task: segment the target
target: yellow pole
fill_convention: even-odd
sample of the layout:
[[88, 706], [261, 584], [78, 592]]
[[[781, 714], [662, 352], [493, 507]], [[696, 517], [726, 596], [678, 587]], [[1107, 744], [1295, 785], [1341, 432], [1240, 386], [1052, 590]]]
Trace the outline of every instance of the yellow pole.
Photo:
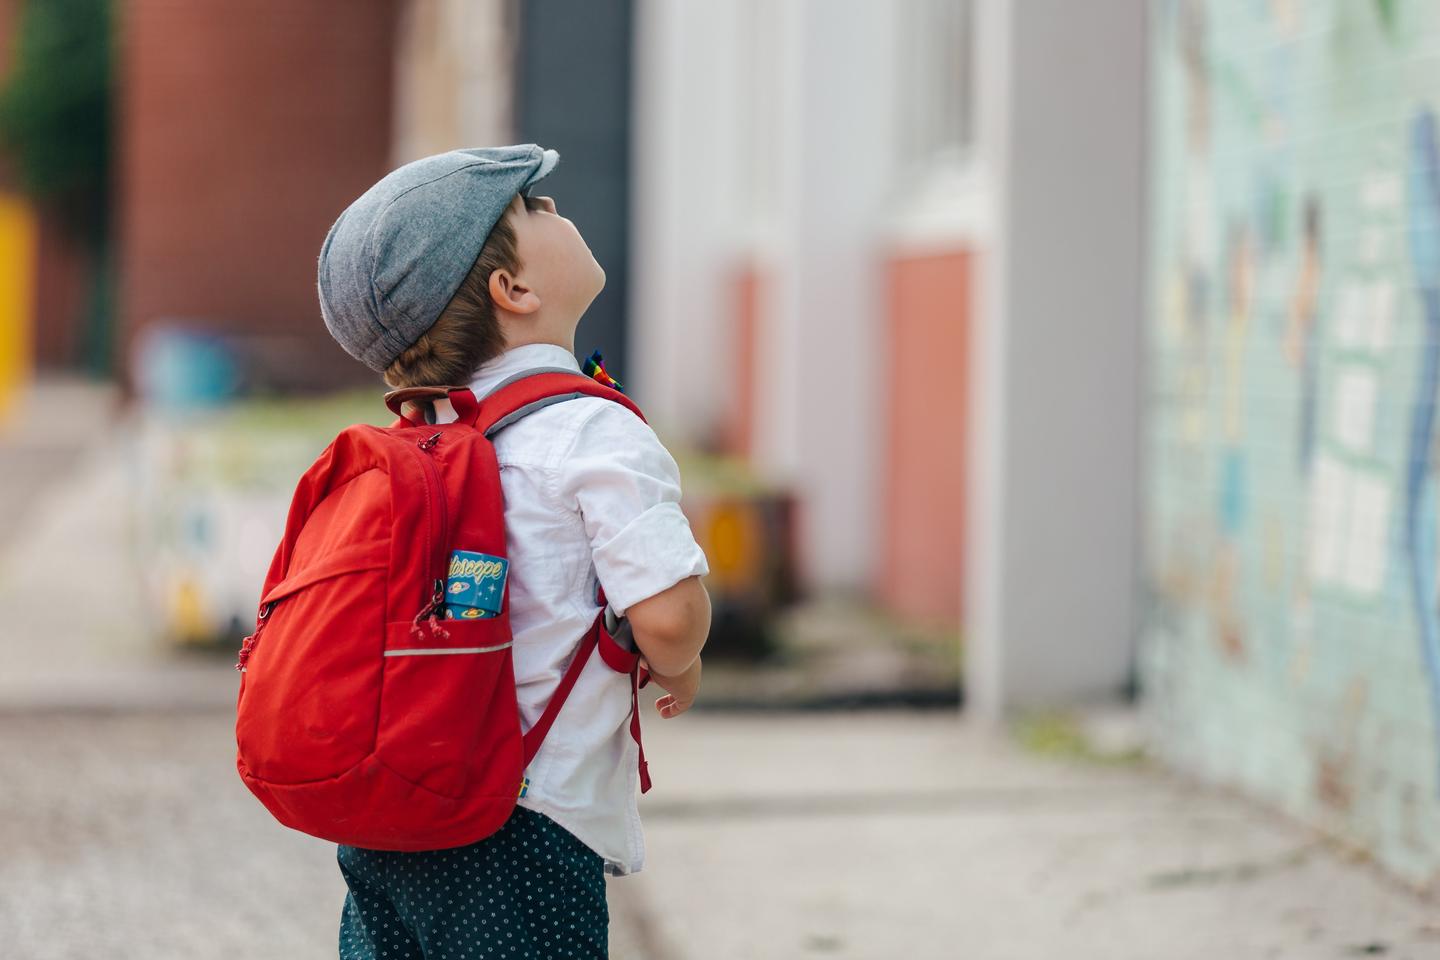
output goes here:
[[33, 208], [18, 195], [0, 192], [0, 428], [8, 426], [21, 390], [32, 378], [32, 343], [36, 274], [38, 226]]

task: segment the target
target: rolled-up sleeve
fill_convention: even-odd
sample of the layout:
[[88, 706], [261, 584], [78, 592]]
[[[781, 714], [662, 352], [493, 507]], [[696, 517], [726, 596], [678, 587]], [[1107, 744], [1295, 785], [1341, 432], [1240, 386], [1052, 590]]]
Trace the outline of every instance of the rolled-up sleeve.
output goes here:
[[648, 424], [617, 403], [607, 401], [582, 422], [569, 449], [560, 458], [553, 471], [554, 495], [566, 508], [579, 512], [589, 541], [595, 570], [610, 604], [620, 616], [633, 604], [653, 596], [689, 576], [709, 573], [707, 561], [680, 506], [681, 487], [678, 465]]

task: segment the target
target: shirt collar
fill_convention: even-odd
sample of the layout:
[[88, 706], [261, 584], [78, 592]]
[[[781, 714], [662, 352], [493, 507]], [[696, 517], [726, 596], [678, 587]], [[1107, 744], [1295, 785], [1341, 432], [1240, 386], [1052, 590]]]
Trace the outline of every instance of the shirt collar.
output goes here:
[[525, 370], [537, 367], [560, 367], [579, 373], [581, 368], [574, 355], [563, 346], [547, 343], [530, 343], [511, 348], [482, 365], [469, 384], [471, 390], [478, 397], [483, 397], [505, 379]]

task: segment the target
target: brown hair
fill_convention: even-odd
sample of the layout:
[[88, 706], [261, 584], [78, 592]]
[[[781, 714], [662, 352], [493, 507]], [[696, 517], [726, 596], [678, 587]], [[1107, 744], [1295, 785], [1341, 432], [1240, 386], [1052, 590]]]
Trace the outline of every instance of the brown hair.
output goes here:
[[386, 384], [395, 389], [412, 386], [466, 385], [482, 364], [504, 352], [505, 341], [488, 288], [490, 275], [499, 268], [518, 273], [520, 267], [516, 239], [507, 211], [491, 231], [477, 258], [454, 295], [431, 327], [393, 361], [383, 374]]

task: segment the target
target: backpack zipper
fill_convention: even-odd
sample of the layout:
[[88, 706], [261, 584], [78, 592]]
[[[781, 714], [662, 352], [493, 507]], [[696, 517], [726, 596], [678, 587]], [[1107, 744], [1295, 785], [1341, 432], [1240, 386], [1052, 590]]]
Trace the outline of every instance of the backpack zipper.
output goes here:
[[[433, 633], [448, 638], [448, 632], [436, 622], [436, 613], [443, 604], [445, 583], [444, 549], [448, 539], [448, 515], [443, 483], [429, 451], [438, 443], [442, 435], [438, 430], [430, 436], [417, 441], [416, 446], [426, 454], [415, 454], [424, 465], [433, 499], [439, 509], [438, 564], [442, 575], [434, 579], [432, 592], [413, 621], [414, 629], [418, 630], [420, 620], [428, 615]], [[278, 599], [261, 605], [258, 615], [256, 628], [252, 634], [244, 638], [235, 667], [241, 672], [245, 672], [247, 663]], [[433, 516], [427, 514], [427, 545], [432, 553], [437, 551], [437, 539], [430, 528]]]
[[242, 640], [242, 644], [235, 667], [239, 672], [246, 672], [246, 665], [258, 641], [259, 636], [265, 625], [269, 621], [269, 617], [279, 599], [261, 605], [258, 614], [256, 628], [253, 633]]
[[430, 451], [440, 441], [442, 433], [438, 431], [430, 436], [416, 441], [416, 445], [424, 454], [416, 454], [423, 464], [428, 477], [439, 520], [439, 538], [432, 538], [430, 545], [432, 553], [438, 554], [435, 563], [440, 576], [434, 577], [432, 591], [414, 620], [417, 629], [420, 620], [429, 616], [432, 629], [444, 633], [443, 629], [436, 622], [438, 609], [443, 605], [445, 584], [445, 548], [449, 538], [447, 505], [443, 483]]

